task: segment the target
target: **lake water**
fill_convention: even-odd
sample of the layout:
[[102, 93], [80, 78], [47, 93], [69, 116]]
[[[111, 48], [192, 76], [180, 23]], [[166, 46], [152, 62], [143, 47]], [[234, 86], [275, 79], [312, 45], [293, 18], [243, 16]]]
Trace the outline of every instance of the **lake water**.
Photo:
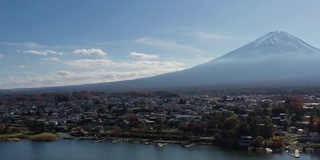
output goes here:
[[[238, 150], [229, 150], [209, 145], [196, 145], [189, 148], [185, 148], [179, 145], [169, 144], [166, 146], [159, 148], [153, 144], [149, 145], [139, 144], [133, 144], [125, 142], [113, 143], [109, 141], [98, 143], [93, 143], [93, 141], [75, 140], [59, 140], [55, 142], [32, 142], [28, 141], [20, 142], [0, 142], [0, 159], [3, 160], [181, 160], [224, 160], [255, 159], [259, 160], [261, 159], [290, 160], [296, 159], [290, 155], [294, 152], [268, 153], [261, 153]], [[302, 153], [300, 155], [300, 159], [307, 160], [316, 159], [320, 159], [319, 153], [310, 154]]]

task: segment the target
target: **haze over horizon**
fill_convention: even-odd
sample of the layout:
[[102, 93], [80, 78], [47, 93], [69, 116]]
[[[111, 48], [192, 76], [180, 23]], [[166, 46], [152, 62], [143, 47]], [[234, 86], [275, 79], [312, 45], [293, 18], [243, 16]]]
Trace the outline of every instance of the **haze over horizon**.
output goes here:
[[252, 0], [239, 2], [212, 1], [208, 0], [200, 1], [141, 1], [87, 1], [83, 0], [73, 1], [44, 1], [32, 0], [28, 1], [6, 0], [0, 2], [0, 54], [0, 62], [1, 68], [0, 89], [42, 87], [72, 85], [107, 82], [146, 77], [187, 69], [217, 58], [250, 42], [255, 40], [271, 31], [280, 30], [296, 36], [315, 47], [320, 48], [319, 30], [320, 26], [318, 19], [320, 2], [315, 0], [307, 1], [290, 0], [278, 1], [274, 0], [262, 2]]

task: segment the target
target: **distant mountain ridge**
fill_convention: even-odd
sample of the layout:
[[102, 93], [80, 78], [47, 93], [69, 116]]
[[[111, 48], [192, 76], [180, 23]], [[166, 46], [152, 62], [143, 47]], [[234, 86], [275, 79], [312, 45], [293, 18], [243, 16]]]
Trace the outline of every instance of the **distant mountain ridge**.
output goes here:
[[[36, 92], [47, 91], [73, 91], [86, 90], [109, 91], [126, 91], [149, 90], [167, 90], [189, 88], [219, 88], [230, 87], [234, 88], [247, 86], [264, 87], [298, 86], [320, 86], [320, 62], [320, 49], [310, 45], [300, 39], [289, 34], [283, 31], [274, 31], [267, 34], [258, 39], [209, 62], [181, 71], [164, 74], [156, 76], [124, 81], [74, 86], [28, 89]], [[19, 89], [20, 92], [25, 89]]]

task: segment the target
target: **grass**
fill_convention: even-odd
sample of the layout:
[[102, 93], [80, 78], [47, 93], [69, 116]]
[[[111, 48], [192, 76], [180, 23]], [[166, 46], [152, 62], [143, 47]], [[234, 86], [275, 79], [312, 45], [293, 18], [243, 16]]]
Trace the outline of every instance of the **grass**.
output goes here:
[[32, 141], [47, 142], [49, 142], [54, 141], [58, 139], [58, 136], [56, 134], [47, 132], [42, 133], [38, 134], [34, 134], [33, 132], [23, 132], [19, 133], [7, 134], [0, 135], [0, 141], [17, 141], [25, 139]]
[[31, 135], [27, 136], [27, 139], [31, 141], [47, 142], [49, 142], [54, 141], [58, 139], [58, 136], [55, 134], [47, 132], [42, 133], [33, 135]]
[[27, 136], [33, 133], [31, 132], [20, 132], [20, 133], [4, 134], [0, 135], [0, 141], [19, 141], [23, 139], [26, 139]]
[[31, 132], [24, 132], [20, 133], [4, 134], [0, 135], [0, 141], [19, 141], [25, 139], [32, 141], [43, 142], [50, 142], [54, 141], [58, 139], [58, 136], [56, 134], [47, 132], [42, 133], [38, 134], [35, 134]]
[[14, 133], [12, 134], [6, 134], [0, 135], [0, 138], [18, 138], [22, 137], [27, 133]]

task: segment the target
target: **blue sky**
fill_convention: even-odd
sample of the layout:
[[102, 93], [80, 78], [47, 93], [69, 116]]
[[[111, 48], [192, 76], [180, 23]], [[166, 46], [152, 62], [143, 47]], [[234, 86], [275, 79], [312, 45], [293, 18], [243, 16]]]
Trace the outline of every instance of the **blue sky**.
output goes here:
[[319, 19], [320, 11], [320, 1], [316, 0], [303, 1], [299, 0], [271, 0], [267, 1], [247, 0], [243, 1], [203, 0], [125, 0], [119, 1], [107, 0], [0, 0], [0, 89], [54, 86], [82, 84], [123, 80], [150, 76], [189, 68], [216, 58], [258, 38], [271, 31], [282, 30], [299, 38], [320, 49], [320, 23]]

